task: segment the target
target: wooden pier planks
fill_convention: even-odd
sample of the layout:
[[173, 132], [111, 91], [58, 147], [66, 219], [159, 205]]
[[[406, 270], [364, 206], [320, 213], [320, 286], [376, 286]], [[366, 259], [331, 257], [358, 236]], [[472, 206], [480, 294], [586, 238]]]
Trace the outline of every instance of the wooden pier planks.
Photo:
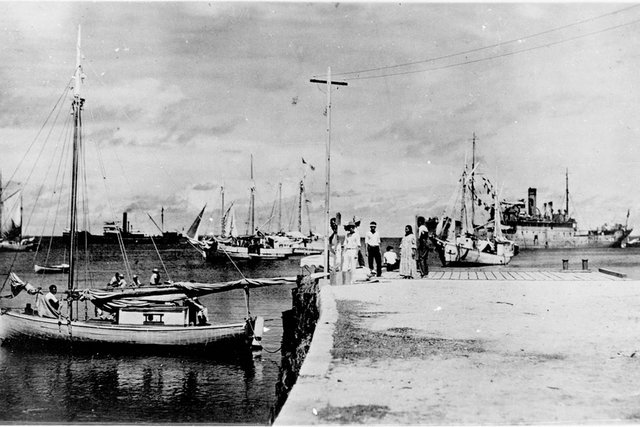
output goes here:
[[566, 271], [544, 270], [510, 270], [500, 269], [491, 271], [482, 269], [474, 270], [470, 269], [464, 270], [449, 270], [433, 271], [429, 273], [428, 280], [467, 280], [480, 281], [488, 280], [509, 281], [610, 281], [625, 280], [624, 277], [608, 274], [598, 271]]

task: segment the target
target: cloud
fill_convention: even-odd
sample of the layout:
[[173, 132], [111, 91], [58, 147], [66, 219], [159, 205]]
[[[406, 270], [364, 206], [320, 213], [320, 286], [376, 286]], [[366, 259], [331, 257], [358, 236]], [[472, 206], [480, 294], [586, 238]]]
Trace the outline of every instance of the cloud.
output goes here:
[[208, 191], [219, 188], [218, 187], [218, 186], [212, 183], [206, 183], [202, 184], [197, 184], [192, 187], [194, 190], [199, 191]]

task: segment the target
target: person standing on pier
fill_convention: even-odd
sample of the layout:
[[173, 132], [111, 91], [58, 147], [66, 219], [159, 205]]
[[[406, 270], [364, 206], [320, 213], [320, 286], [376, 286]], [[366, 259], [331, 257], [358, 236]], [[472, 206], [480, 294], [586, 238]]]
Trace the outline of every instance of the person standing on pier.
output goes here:
[[358, 246], [357, 236], [355, 232], [355, 226], [354, 222], [350, 222], [344, 226], [347, 233], [344, 243], [344, 255], [342, 271], [347, 272], [354, 273], [356, 269], [358, 260]]
[[375, 221], [370, 222], [370, 231], [366, 235], [365, 239], [368, 261], [368, 265], [372, 276], [373, 274], [373, 265], [375, 260], [376, 266], [376, 276], [381, 278], [382, 265], [380, 245], [380, 237], [377, 231], [377, 225]]
[[413, 233], [411, 225], [405, 225], [405, 235], [402, 240], [400, 250], [401, 250], [400, 271], [401, 277], [405, 279], [413, 279], [416, 272], [416, 239]]
[[422, 278], [428, 275], [428, 254], [430, 250], [429, 236], [429, 232], [426, 226], [426, 222], [424, 217], [420, 216], [417, 219], [418, 230], [417, 231], [418, 236], [417, 239], [417, 259], [418, 269]]
[[354, 231], [355, 237], [357, 241], [357, 267], [364, 267], [365, 263], [364, 262], [364, 258], [361, 251], [361, 237], [359, 228], [361, 223], [361, 222], [360, 218], [354, 216], [353, 221], [355, 225], [354, 227]]
[[340, 271], [340, 264], [339, 260], [340, 254], [340, 244], [339, 240], [337, 218], [330, 218], [330, 225], [331, 233], [329, 237], [328, 243], [329, 245], [330, 263], [329, 267], [335, 271]]

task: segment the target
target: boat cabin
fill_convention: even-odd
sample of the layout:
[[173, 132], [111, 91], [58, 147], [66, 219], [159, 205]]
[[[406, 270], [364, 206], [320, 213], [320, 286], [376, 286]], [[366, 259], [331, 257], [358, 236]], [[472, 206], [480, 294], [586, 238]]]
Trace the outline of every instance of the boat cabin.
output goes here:
[[117, 312], [116, 319], [116, 323], [120, 325], [160, 326], [185, 326], [189, 325], [189, 318], [188, 314], [189, 308], [185, 306], [179, 306], [159, 305], [156, 307], [122, 308]]

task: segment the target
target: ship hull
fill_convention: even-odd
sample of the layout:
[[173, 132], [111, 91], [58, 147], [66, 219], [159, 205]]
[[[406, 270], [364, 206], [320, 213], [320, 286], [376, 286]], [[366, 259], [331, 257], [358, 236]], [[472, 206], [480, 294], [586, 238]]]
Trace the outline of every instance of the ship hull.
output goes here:
[[618, 229], [613, 231], [601, 232], [594, 231], [582, 232], [576, 231], [570, 227], [547, 226], [539, 227], [528, 225], [517, 225], [512, 227], [512, 231], [505, 232], [505, 237], [512, 241], [522, 249], [572, 248], [599, 248], [620, 247], [632, 230], [630, 229]]

